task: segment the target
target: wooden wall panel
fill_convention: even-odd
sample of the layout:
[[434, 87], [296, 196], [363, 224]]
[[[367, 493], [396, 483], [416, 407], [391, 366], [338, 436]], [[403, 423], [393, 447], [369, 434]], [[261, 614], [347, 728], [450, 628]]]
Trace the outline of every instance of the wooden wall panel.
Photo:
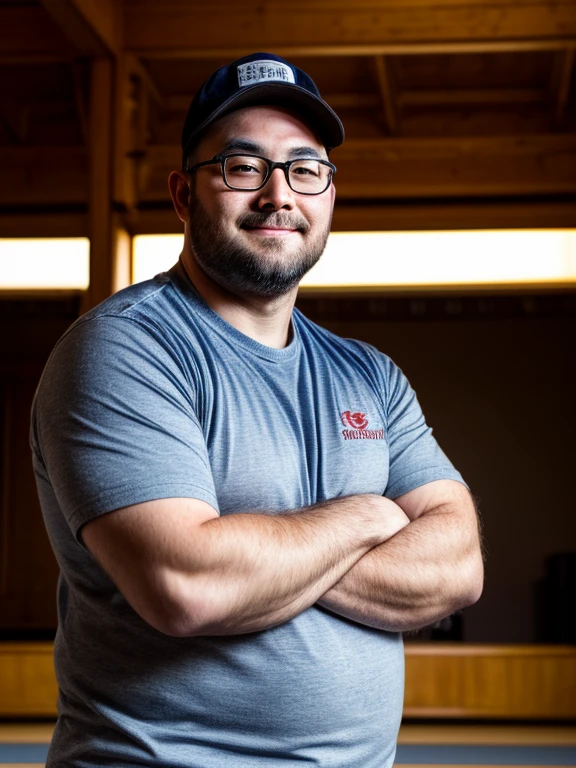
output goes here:
[[53, 663], [53, 643], [0, 643], [0, 679], [2, 683], [0, 690], [0, 717], [56, 716], [57, 687]]
[[554, 646], [489, 646], [462, 644], [406, 645], [406, 687], [404, 713], [406, 717], [452, 717], [542, 719], [576, 719], [576, 647]]
[[[406, 692], [404, 706], [404, 717], [527, 719], [576, 719], [576, 647], [552, 646], [484, 646], [406, 643]], [[0, 678], [4, 682], [0, 692], [0, 716], [43, 716], [56, 715], [57, 686], [53, 668], [51, 643], [22, 644], [0, 643]]]

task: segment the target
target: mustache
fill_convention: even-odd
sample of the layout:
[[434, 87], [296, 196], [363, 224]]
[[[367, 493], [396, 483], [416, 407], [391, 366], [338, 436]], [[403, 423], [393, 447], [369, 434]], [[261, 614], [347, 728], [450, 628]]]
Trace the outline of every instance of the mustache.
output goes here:
[[276, 211], [272, 212], [249, 212], [239, 217], [237, 221], [238, 225], [242, 228], [252, 228], [262, 226], [267, 226], [279, 228], [294, 229], [303, 232], [307, 232], [310, 227], [309, 223], [302, 215], [289, 213], [281, 211]]

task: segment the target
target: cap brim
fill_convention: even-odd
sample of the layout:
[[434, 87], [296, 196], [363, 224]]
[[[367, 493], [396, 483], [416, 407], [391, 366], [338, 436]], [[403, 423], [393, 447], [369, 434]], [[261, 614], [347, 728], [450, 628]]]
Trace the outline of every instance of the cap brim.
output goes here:
[[189, 136], [183, 151], [185, 155], [204, 130], [217, 119], [238, 109], [249, 106], [264, 105], [278, 106], [288, 108], [292, 107], [302, 115], [319, 136], [327, 149], [332, 149], [342, 144], [344, 140], [344, 128], [339, 118], [326, 102], [298, 85], [281, 82], [275, 82], [264, 84], [257, 84], [243, 88], [225, 101]]

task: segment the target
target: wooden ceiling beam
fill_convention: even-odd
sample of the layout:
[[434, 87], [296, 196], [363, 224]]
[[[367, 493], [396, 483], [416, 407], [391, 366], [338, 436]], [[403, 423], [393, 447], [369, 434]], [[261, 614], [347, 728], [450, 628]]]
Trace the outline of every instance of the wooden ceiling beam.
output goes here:
[[[338, 93], [324, 92], [322, 95], [323, 99], [334, 109], [374, 109], [379, 107], [381, 102], [380, 98], [374, 94], [366, 93]], [[190, 105], [192, 95], [174, 95], [166, 97], [162, 102], [162, 106], [170, 111], [186, 113]]]
[[[534, 38], [522, 40], [483, 40], [473, 41], [410, 43], [331, 45], [298, 45], [280, 44], [274, 46], [274, 53], [289, 60], [300, 58], [356, 57], [462, 54], [479, 53], [511, 53], [557, 51], [562, 51], [569, 47], [576, 46], [576, 34], [564, 38], [547, 40]], [[200, 60], [231, 61], [253, 52], [253, 48], [232, 46], [228, 47], [214, 46], [208, 48], [196, 47], [163, 47], [159, 45], [151, 48], [126, 48], [133, 54], [149, 60]]]
[[200, 0], [163, 0], [125, 0], [125, 42], [127, 50], [146, 56], [205, 58], [233, 58], [262, 48], [264, 39], [266, 49], [282, 55], [287, 52], [292, 56], [325, 55], [395, 55], [407, 53], [445, 53], [505, 50], [543, 50], [576, 36], [576, 4], [571, 0], [454, 0], [404, 0], [360, 0], [352, 4], [346, 0], [294, 0], [287, 15], [285, 6], [273, 0], [247, 0], [243, 3], [227, 0], [216, 4]]
[[[527, 199], [521, 203], [501, 201], [493, 202], [466, 200], [454, 205], [453, 201], [407, 201], [390, 205], [372, 205], [369, 200], [362, 206], [346, 205], [346, 201], [336, 201], [331, 231], [418, 231], [478, 229], [576, 228], [576, 207], [571, 201], [536, 201]], [[182, 234], [182, 224], [172, 209], [134, 211], [130, 218], [130, 228], [134, 235]], [[2, 232], [2, 219], [0, 215], [0, 236]]]
[[122, 3], [118, 0], [100, 0], [96, 3], [90, 0], [40, 0], [41, 4], [81, 54], [91, 56], [116, 56], [120, 53], [122, 42]]
[[[423, 139], [410, 139], [394, 137], [370, 140], [349, 140], [332, 155], [338, 170], [336, 181], [339, 199], [412, 199], [417, 198], [511, 196], [576, 194], [576, 134], [558, 133], [548, 135]], [[13, 146], [0, 150], [0, 205], [65, 204], [88, 200], [87, 154], [85, 150], [62, 147], [49, 150]], [[166, 181], [169, 172], [180, 165], [180, 147], [176, 144], [148, 146], [146, 150], [147, 176], [145, 185], [139, 192], [139, 202], [169, 204]]]
[[458, 89], [450, 90], [444, 89], [408, 90], [404, 91], [398, 95], [398, 102], [403, 106], [427, 106], [473, 104], [532, 104], [545, 103], [549, 101], [549, 95], [547, 89], [529, 88], [479, 89]]
[[[389, 137], [384, 139], [350, 140], [333, 152], [332, 158], [338, 169], [336, 183], [339, 199], [402, 198], [480, 196], [576, 194], [576, 135], [568, 134], [555, 135], [486, 137], [421, 139]], [[179, 149], [177, 145], [147, 147], [147, 157], [150, 169], [147, 189], [142, 190], [141, 202], [166, 201], [166, 178], [172, 169], [179, 166]]]

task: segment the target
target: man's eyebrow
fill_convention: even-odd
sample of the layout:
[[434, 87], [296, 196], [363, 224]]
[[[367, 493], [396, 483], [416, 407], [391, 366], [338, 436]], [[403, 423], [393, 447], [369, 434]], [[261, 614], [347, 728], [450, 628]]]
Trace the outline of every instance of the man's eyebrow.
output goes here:
[[319, 159], [324, 159], [321, 152], [317, 149], [309, 146], [302, 146], [291, 149], [288, 154], [289, 158], [311, 157]]
[[[221, 152], [231, 152], [238, 151], [261, 155], [265, 156], [265, 151], [262, 145], [250, 140], [238, 138], [232, 138], [227, 140]], [[288, 155], [289, 159], [305, 157], [311, 157], [319, 159], [324, 159], [322, 153], [316, 148], [308, 146], [295, 147], [289, 150]]]
[[232, 138], [227, 140], [221, 152], [239, 151], [257, 154], [262, 154], [264, 150], [262, 146], [250, 140], [238, 138]]

